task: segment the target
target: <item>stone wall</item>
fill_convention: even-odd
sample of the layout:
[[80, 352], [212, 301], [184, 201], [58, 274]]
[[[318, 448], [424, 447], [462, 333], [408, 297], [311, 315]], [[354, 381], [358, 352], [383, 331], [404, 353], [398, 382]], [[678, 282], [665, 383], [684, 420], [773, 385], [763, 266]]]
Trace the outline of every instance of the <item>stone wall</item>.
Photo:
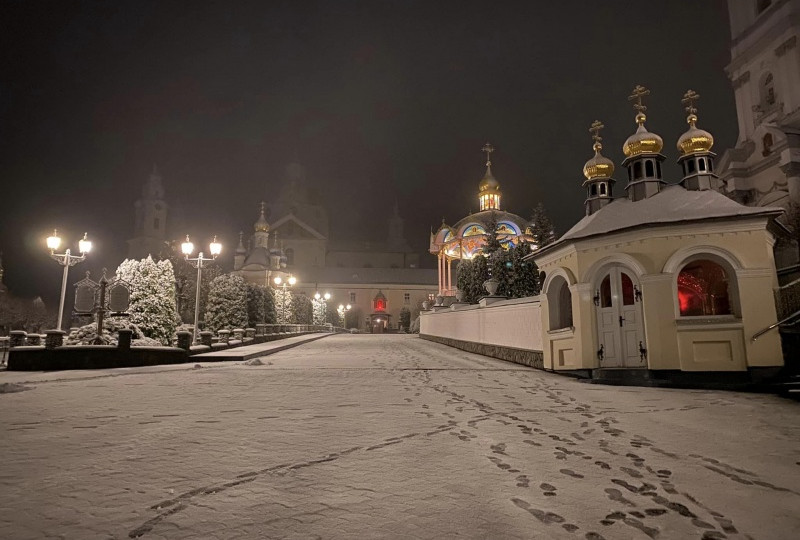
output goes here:
[[461, 305], [455, 304], [449, 307], [435, 307], [432, 311], [421, 312], [420, 325], [420, 335], [424, 338], [468, 351], [493, 357], [541, 369], [543, 365], [542, 360], [542, 338], [540, 309], [540, 302], [538, 297], [506, 300], [502, 299], [486, 298], [476, 305]]

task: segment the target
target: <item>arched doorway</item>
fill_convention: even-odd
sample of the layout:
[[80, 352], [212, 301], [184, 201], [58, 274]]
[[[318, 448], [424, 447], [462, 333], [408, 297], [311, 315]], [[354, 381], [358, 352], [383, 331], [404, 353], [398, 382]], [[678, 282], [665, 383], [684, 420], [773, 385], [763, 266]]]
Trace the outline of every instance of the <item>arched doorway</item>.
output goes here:
[[601, 273], [594, 300], [596, 306], [598, 330], [598, 357], [601, 368], [631, 368], [646, 367], [647, 363], [640, 290], [634, 274], [625, 267], [616, 265], [606, 269]]

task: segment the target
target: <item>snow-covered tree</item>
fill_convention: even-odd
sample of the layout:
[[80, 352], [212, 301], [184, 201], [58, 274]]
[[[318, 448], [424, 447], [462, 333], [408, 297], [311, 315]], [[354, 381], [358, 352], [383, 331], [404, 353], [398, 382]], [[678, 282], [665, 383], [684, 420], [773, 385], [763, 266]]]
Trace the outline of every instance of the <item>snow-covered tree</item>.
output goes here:
[[286, 288], [278, 288], [274, 290], [274, 301], [276, 313], [276, 322], [279, 324], [291, 324], [294, 319], [292, 307], [292, 293]]
[[457, 283], [458, 289], [464, 293], [464, 302], [471, 303], [477, 303], [479, 299], [488, 294], [482, 284], [489, 278], [489, 270], [487, 258], [483, 256], [477, 256], [472, 259], [459, 261], [457, 272]]
[[249, 326], [253, 327], [257, 324], [265, 323], [270, 324], [275, 323], [275, 307], [272, 289], [259, 285], [247, 283], [247, 307]]
[[311, 299], [303, 293], [293, 295], [291, 302], [293, 317], [292, 322], [295, 324], [312, 324], [313, 318], [313, 308]]
[[403, 307], [400, 312], [399, 317], [399, 324], [402, 329], [409, 330], [411, 322], [411, 312], [407, 307]]
[[130, 286], [130, 303], [129, 308], [130, 322], [140, 328], [144, 336], [157, 340], [165, 345], [169, 345], [177, 325], [177, 318], [174, 287], [175, 279], [172, 264], [168, 259], [156, 263], [150, 256], [139, 261], [127, 259], [121, 263], [117, 270], [117, 275], [122, 279], [128, 282]]
[[554, 227], [550, 219], [547, 214], [543, 204], [539, 203], [533, 210], [530, 221], [530, 229], [537, 249], [541, 248], [555, 241], [557, 237], [556, 236]]
[[504, 265], [507, 269], [505, 275], [505, 287], [503, 293], [511, 298], [520, 298], [539, 294], [540, 286], [538, 275], [538, 269], [533, 261], [526, 261], [522, 258], [531, 252], [529, 245], [522, 243], [506, 251], [504, 259]]
[[206, 327], [214, 331], [225, 329], [244, 328], [248, 325], [247, 292], [247, 285], [241, 277], [231, 274], [224, 274], [211, 281], [205, 319]]
[[323, 298], [318, 299], [312, 299], [313, 309], [313, 325], [324, 325], [327, 321], [327, 301]]

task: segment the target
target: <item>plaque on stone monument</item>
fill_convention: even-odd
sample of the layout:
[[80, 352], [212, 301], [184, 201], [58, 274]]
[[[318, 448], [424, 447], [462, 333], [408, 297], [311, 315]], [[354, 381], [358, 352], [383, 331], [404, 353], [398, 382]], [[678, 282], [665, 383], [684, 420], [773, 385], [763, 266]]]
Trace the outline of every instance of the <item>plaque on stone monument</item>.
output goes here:
[[91, 314], [95, 306], [96, 298], [96, 294], [99, 284], [90, 279], [88, 271], [84, 279], [75, 284], [76, 289], [75, 294], [74, 311], [78, 314]]
[[120, 279], [116, 279], [108, 285], [108, 308], [113, 313], [123, 313], [128, 311], [130, 300], [130, 292], [126, 282]]

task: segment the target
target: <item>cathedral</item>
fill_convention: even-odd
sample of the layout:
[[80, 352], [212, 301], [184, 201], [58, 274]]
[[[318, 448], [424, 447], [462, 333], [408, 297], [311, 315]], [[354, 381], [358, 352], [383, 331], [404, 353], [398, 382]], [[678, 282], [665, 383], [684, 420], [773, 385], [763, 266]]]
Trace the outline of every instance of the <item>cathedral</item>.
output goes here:
[[534, 246], [534, 240], [527, 220], [515, 214], [501, 210], [501, 199], [502, 193], [499, 183], [493, 175], [491, 168], [491, 155], [494, 151], [494, 147], [488, 143], [482, 148], [486, 155], [486, 171], [478, 186], [479, 211], [463, 218], [450, 227], [443, 221], [435, 233], [431, 233], [429, 244], [429, 252], [437, 257], [438, 265], [438, 294], [442, 296], [454, 296], [452, 261], [468, 260], [483, 253], [490, 227], [494, 227], [499, 242], [506, 247], [524, 242]]
[[[800, 3], [796, 0], [728, 0], [732, 39], [731, 60], [726, 70], [734, 89], [739, 132], [735, 147], [724, 151], [719, 162], [719, 173], [724, 192], [738, 202], [750, 206], [779, 206], [785, 209], [800, 205], [800, 53], [797, 42], [800, 29]], [[798, 275], [798, 247], [780, 238], [775, 248], [776, 262], [783, 281]]]
[[283, 281], [292, 275], [297, 281], [290, 290], [312, 296], [329, 292], [333, 305], [350, 305], [349, 326], [373, 333], [399, 328], [401, 310], [408, 309], [414, 318], [422, 302], [431, 298], [436, 293], [436, 278], [433, 270], [419, 268], [419, 255], [408, 245], [403, 232], [403, 222], [396, 203], [392, 216], [388, 219], [386, 240], [382, 242], [331, 242], [327, 209], [309, 196], [305, 168], [294, 163], [287, 166], [282, 184], [283, 188], [276, 200], [260, 204], [251, 235], [241, 233], [234, 257], [234, 271], [248, 282], [269, 285], [279, 276]]

